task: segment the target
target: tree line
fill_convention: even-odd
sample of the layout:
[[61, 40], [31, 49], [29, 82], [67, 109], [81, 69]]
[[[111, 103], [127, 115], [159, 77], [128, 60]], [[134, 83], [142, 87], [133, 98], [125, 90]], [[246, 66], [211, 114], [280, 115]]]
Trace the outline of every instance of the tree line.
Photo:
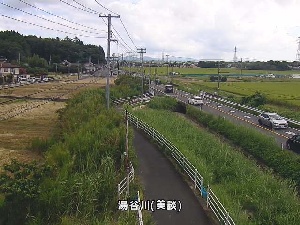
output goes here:
[[198, 67], [205, 68], [219, 68], [217, 67], [224, 68], [228, 68], [233, 67], [242, 69], [253, 70], [276, 70], [281, 71], [295, 69], [299, 68], [300, 64], [296, 61], [292, 62], [282, 61], [276, 61], [270, 60], [268, 61], [259, 61], [251, 62], [247, 61], [243, 62], [229, 62], [219, 61], [221, 62], [213, 61], [199, 61], [197, 65]]
[[32, 35], [25, 36], [15, 31], [0, 31], [0, 55], [12, 63], [21, 65], [23, 67], [31, 69], [34, 68], [38, 68], [46, 73], [49, 70], [55, 71], [57, 64], [61, 64], [65, 60], [71, 63], [83, 63], [88, 62], [91, 58], [91, 62], [96, 64], [105, 62], [105, 54], [103, 48], [100, 46], [85, 44], [77, 37], [73, 38], [66, 37], [63, 39], [57, 38], [43, 38]]

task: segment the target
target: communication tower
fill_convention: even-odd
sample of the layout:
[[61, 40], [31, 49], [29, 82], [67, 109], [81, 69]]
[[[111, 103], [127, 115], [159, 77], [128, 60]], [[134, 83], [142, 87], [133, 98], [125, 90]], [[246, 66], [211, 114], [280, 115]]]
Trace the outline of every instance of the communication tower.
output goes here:
[[236, 45], [234, 49], [234, 53], [233, 62], [236, 63], [238, 61], [237, 56], [236, 52], [237, 54], [237, 50]]
[[297, 44], [298, 42], [298, 47], [296, 56], [296, 60], [300, 62], [300, 37], [298, 37]]

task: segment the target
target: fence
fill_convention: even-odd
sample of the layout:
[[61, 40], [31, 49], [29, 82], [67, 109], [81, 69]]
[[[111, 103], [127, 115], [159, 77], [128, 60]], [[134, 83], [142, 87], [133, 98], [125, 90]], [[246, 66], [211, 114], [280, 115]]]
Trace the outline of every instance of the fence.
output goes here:
[[[118, 199], [120, 199], [120, 197], [126, 189], [126, 194], [129, 195], [129, 186], [130, 182], [134, 180], [134, 168], [130, 161], [130, 171], [127, 175], [118, 185]], [[142, 211], [140, 207], [139, 208], [137, 211], [138, 221], [139, 225], [143, 225]], [[138, 190], [137, 195], [138, 202], [141, 202], [139, 192]]]
[[153, 138], [160, 146], [164, 147], [167, 151], [166, 153], [172, 157], [177, 163], [180, 167], [191, 180], [194, 184], [194, 188], [199, 191], [202, 197], [206, 199], [207, 203], [207, 207], [212, 210], [212, 211], [220, 223], [228, 225], [235, 225], [234, 220], [230, 217], [229, 213], [220, 202], [210, 187], [208, 185], [207, 191], [205, 190], [203, 177], [197, 170], [189, 161], [178, 149], [178, 148], [152, 127], [135, 116], [128, 112], [128, 120], [137, 128], [143, 130], [147, 134]]
[[122, 180], [121, 181], [118, 185], [118, 197], [120, 200], [120, 197], [126, 189], [127, 196], [129, 193], [129, 184], [132, 180], [133, 182], [134, 176], [134, 169], [131, 163], [130, 164], [130, 171], [124, 179]]
[[[205, 92], [201, 93], [203, 94], [208, 98], [212, 99], [211, 100], [221, 104], [227, 105], [228, 106], [239, 110], [243, 112], [252, 114], [253, 116], [253, 112], [256, 115], [263, 113], [264, 111], [257, 108], [241, 104], [239, 104], [235, 102], [227, 100], [218, 96], [213, 96], [215, 95]], [[300, 122], [290, 118], [282, 117], [282, 118], [286, 120], [291, 124], [295, 125], [298, 127], [300, 127]], [[180, 91], [188, 95], [190, 93], [182, 91]], [[176, 91], [179, 93], [181, 92]]]

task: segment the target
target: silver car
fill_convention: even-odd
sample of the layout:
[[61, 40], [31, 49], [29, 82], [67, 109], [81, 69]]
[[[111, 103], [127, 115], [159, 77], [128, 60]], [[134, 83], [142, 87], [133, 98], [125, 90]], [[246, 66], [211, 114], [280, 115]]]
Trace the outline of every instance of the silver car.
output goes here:
[[266, 112], [259, 115], [258, 123], [261, 125], [265, 125], [271, 128], [271, 129], [288, 128], [288, 122], [277, 114], [278, 113], [270, 113]]

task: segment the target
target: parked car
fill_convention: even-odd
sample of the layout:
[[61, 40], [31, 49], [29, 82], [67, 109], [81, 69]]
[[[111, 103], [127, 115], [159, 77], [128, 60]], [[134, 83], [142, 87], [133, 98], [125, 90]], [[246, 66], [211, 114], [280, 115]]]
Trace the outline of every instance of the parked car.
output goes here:
[[287, 149], [291, 150], [295, 150], [293, 151], [300, 153], [300, 134], [297, 134], [293, 136], [287, 140], [286, 145]]
[[259, 115], [258, 123], [261, 125], [265, 125], [271, 128], [271, 129], [288, 128], [288, 122], [277, 114], [278, 113], [272, 113], [266, 112]]
[[194, 105], [203, 105], [203, 103], [204, 103], [202, 98], [199, 96], [192, 96], [192, 97], [188, 99], [188, 103]]
[[34, 77], [30, 77], [29, 79], [28, 77], [28, 82], [33, 83], [35, 82], [36, 78]]
[[23, 84], [27, 83], [27, 78], [25, 77], [21, 77], [20, 79], [20, 83]]

